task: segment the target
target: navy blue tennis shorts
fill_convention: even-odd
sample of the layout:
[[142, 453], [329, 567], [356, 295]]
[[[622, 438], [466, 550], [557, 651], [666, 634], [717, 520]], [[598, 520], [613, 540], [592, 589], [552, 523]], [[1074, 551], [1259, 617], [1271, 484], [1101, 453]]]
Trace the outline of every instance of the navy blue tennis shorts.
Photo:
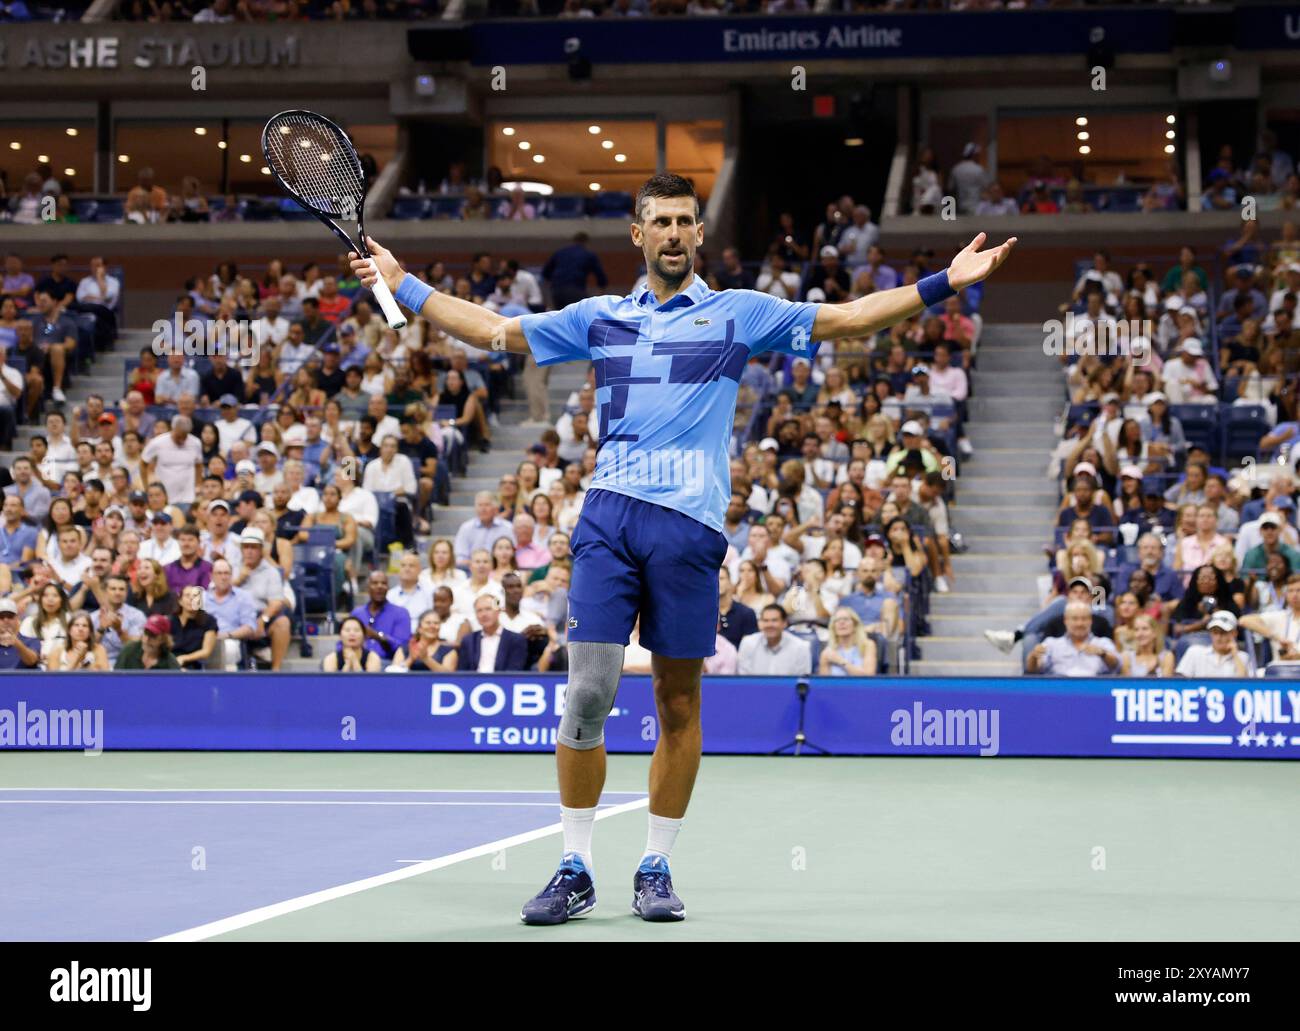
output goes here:
[[568, 641], [627, 644], [638, 612], [641, 616], [640, 643], [652, 653], [673, 658], [705, 658], [714, 654], [719, 610], [718, 573], [728, 546], [723, 534], [676, 510], [600, 488], [588, 490], [570, 545], [574, 558], [568, 602]]

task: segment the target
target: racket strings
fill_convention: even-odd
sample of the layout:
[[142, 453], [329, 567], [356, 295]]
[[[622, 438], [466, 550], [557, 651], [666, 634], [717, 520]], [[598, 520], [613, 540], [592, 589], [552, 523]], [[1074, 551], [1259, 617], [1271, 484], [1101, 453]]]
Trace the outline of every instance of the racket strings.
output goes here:
[[266, 130], [266, 157], [273, 170], [309, 204], [332, 216], [358, 219], [364, 195], [364, 183], [359, 162], [349, 141], [333, 126], [299, 114], [287, 114], [273, 121]]

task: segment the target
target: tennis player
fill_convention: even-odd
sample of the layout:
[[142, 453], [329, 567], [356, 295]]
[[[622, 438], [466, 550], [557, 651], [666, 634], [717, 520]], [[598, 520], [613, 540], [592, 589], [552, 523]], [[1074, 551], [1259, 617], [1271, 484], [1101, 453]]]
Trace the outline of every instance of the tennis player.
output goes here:
[[[983, 232], [944, 271], [912, 284], [840, 304], [794, 303], [751, 290], [712, 291], [693, 271], [694, 255], [705, 239], [693, 185], [676, 174], [658, 174], [646, 181], [637, 194], [631, 241], [644, 255], [648, 284], [635, 294], [587, 297], [558, 311], [505, 318], [477, 304], [437, 292], [404, 271], [390, 252], [368, 238], [378, 268], [399, 302], [460, 341], [489, 350], [531, 354], [540, 366], [574, 360], [594, 363], [599, 417], [599, 457], [571, 543], [574, 558], [567, 627], [569, 682], [558, 734], [557, 759], [564, 843], [560, 867], [545, 889], [524, 905], [521, 917], [528, 924], [556, 924], [590, 913], [596, 904], [591, 836], [607, 769], [603, 727], [614, 702], [630, 632], [640, 617], [640, 641], [651, 653], [659, 732], [649, 774], [649, 828], [646, 849], [634, 876], [632, 910], [646, 921], [681, 921], [686, 910], [673, 889], [668, 863], [692, 793], [701, 754], [700, 696], [703, 659], [713, 654], [718, 616], [718, 572], [727, 546], [721, 530], [730, 492], [728, 449], [741, 374], [750, 356], [771, 350], [813, 360], [819, 340], [869, 337], [987, 277], [1007, 259], [1016, 240], [982, 252]], [[367, 287], [376, 280], [368, 264], [353, 255], [353, 267]]]

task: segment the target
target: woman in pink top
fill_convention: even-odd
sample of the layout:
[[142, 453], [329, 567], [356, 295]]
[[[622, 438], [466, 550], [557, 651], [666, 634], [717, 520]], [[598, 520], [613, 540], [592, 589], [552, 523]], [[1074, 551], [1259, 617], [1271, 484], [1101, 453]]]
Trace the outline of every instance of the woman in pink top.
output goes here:
[[1214, 507], [1209, 505], [1202, 505], [1197, 508], [1195, 533], [1182, 538], [1179, 542], [1174, 561], [1174, 569], [1179, 570], [1192, 570], [1209, 563], [1215, 552], [1222, 546], [1229, 544], [1228, 539], [1217, 532], [1217, 513]]

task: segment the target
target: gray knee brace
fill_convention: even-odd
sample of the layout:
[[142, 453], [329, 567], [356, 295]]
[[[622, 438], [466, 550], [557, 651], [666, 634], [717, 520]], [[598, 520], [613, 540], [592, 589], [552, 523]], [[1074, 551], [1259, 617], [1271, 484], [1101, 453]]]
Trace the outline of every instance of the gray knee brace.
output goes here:
[[603, 744], [605, 722], [613, 706], [621, 674], [625, 646], [611, 643], [573, 642], [568, 645], [569, 673], [564, 712], [559, 726], [558, 741], [571, 748], [582, 750], [593, 749]]

